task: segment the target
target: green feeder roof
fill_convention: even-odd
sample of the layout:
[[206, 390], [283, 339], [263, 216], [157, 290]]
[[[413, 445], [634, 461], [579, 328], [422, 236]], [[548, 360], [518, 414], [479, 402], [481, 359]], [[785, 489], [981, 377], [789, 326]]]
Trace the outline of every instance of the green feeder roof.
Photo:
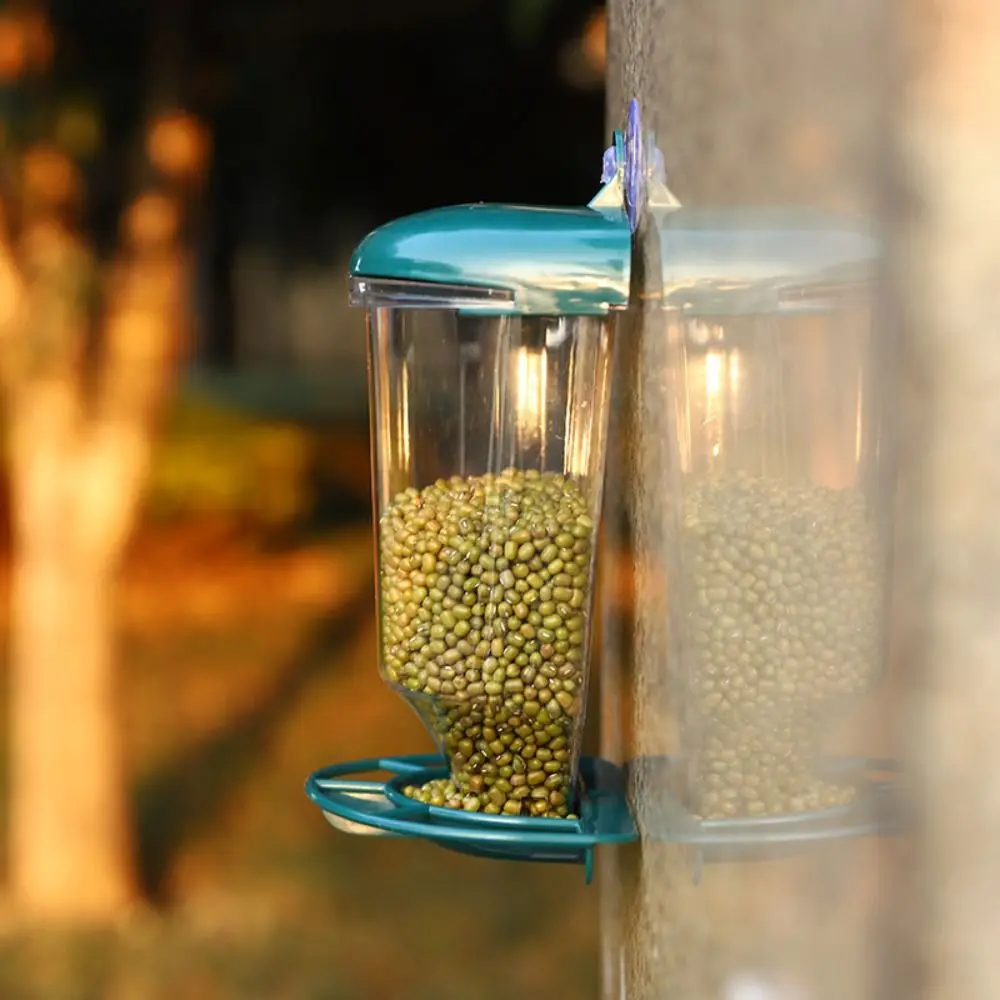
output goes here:
[[[377, 286], [382, 283], [405, 282], [420, 286], [420, 305], [446, 307], [460, 298], [462, 312], [556, 315], [600, 315], [627, 305], [629, 284], [630, 234], [627, 222], [620, 211], [606, 212], [591, 208], [555, 208], [474, 204], [432, 210], [394, 220], [370, 233], [353, 252], [349, 272], [356, 286], [363, 280], [372, 286], [372, 298], [378, 298]], [[499, 294], [479, 297], [455, 295], [462, 289], [491, 290]], [[428, 285], [444, 286], [437, 297], [429, 294]]]

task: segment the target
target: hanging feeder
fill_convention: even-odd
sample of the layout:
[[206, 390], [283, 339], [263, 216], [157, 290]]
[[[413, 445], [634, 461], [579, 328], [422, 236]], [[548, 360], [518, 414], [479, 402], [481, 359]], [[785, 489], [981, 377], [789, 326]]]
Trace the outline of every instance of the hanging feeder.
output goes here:
[[[860, 695], [878, 672], [882, 595], [874, 497], [881, 489], [871, 401], [860, 396], [869, 341], [848, 321], [864, 311], [876, 256], [873, 240], [858, 228], [802, 211], [708, 213], [681, 207], [667, 188], [663, 160], [632, 101], [626, 126], [604, 156], [601, 190], [586, 208], [564, 209], [478, 204], [428, 211], [383, 225], [359, 244], [350, 264], [351, 302], [367, 310], [381, 676], [423, 719], [439, 754], [362, 760], [320, 769], [305, 788], [331, 824], [345, 832], [420, 837], [455, 851], [488, 858], [583, 864], [589, 882], [595, 847], [645, 837], [694, 845], [705, 860], [787, 851], [812, 841], [884, 831], [893, 823], [880, 762], [823, 758], [809, 730], [830, 709]], [[675, 754], [618, 765], [581, 755], [594, 615], [594, 561], [602, 502], [616, 316], [628, 307], [633, 236], [647, 219], [659, 235], [661, 286], [653, 297], [664, 326], [638, 377], [671, 386], [673, 414], [657, 414], [672, 457], [638, 473], [659, 483], [663, 504], [642, 516], [673, 521], [680, 544], [675, 570], [662, 567], [672, 599], [664, 612], [680, 639], [677, 662], [663, 665], [676, 685], [681, 737]], [[808, 368], [845, 331], [837, 393], [809, 409]], [[837, 572], [832, 596], [815, 591], [830, 546], [846, 551], [856, 596]], [[649, 802], [631, 793], [652, 783], [662, 791]], [[844, 446], [846, 428], [855, 432], [855, 452]]]

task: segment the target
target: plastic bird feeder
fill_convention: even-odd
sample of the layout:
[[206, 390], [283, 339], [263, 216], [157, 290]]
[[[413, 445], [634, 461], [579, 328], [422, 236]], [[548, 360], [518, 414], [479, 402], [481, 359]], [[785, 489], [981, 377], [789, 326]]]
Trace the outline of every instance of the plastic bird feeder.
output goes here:
[[[867, 777], [875, 762], [824, 759], [812, 739], [818, 727], [865, 691], [880, 671], [883, 577], [877, 409], [865, 390], [870, 341], [866, 297], [877, 255], [873, 240], [855, 227], [802, 211], [708, 213], [682, 208], [666, 187], [663, 160], [631, 104], [627, 126], [604, 156], [601, 190], [586, 208], [564, 209], [477, 204], [440, 209], [393, 221], [365, 237], [350, 262], [351, 302], [367, 311], [381, 677], [419, 714], [439, 749], [436, 755], [358, 761], [325, 768], [309, 777], [306, 792], [334, 826], [347, 832], [422, 837], [455, 851], [489, 858], [583, 863], [589, 882], [596, 846], [648, 836], [698, 845], [706, 858], [785, 850], [821, 837], [870, 834], [887, 825], [882, 784]], [[663, 570], [670, 602], [662, 611], [679, 640], [674, 664], [680, 734], [671, 756], [619, 766], [581, 755], [594, 615], [594, 560], [601, 509], [616, 315], [628, 307], [633, 236], [645, 217], [658, 231], [662, 271], [660, 352], [639, 378], [668, 379], [674, 405], [662, 428], [673, 458], [648, 474], [662, 477], [663, 508], [648, 513], [674, 525], [678, 549]], [[628, 791], [654, 781], [670, 792], [654, 802], [630, 801]], [[836, 356], [838, 366], [825, 394], [812, 391], [817, 370]]]

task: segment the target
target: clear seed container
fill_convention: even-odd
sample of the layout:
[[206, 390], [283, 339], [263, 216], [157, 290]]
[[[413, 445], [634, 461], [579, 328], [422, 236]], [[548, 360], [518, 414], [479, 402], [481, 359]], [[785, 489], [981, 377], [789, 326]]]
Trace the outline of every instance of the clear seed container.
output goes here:
[[[889, 476], [877, 376], [881, 362], [871, 306], [873, 245], [868, 238], [841, 225], [763, 217], [717, 224], [684, 209], [662, 221], [663, 335], [660, 371], [670, 456], [664, 494], [674, 541], [666, 570], [668, 608], [681, 710], [684, 799], [695, 816], [715, 820], [800, 814], [845, 806], [857, 795], [857, 787], [822, 764], [837, 728], [882, 672], [888, 544]], [[645, 475], [664, 475], [664, 465], [646, 465]]]
[[511, 315], [512, 297], [507, 292], [354, 277], [353, 301], [367, 308], [381, 677], [417, 711], [450, 763], [450, 779], [412, 790], [412, 795], [437, 806], [508, 816], [564, 817], [573, 813], [576, 774], [586, 705], [596, 527], [600, 515], [611, 342], [609, 317], [589, 315]]

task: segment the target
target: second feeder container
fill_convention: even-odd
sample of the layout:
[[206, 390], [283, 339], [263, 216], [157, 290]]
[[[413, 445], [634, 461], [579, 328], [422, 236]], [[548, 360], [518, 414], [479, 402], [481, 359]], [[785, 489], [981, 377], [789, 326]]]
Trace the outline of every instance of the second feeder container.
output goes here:
[[[858, 224], [805, 211], [738, 210], [722, 213], [684, 208], [656, 216], [662, 286], [649, 312], [638, 378], [643, 421], [638, 467], [640, 487], [659, 499], [638, 514], [636, 544], [646, 554], [662, 554], [663, 601], [654, 612], [668, 627], [664, 701], [672, 707], [672, 786], [690, 814], [710, 822], [819, 816], [850, 806], [859, 791], [856, 779], [830, 763], [838, 729], [868, 693], [883, 668], [891, 477], [880, 378], [883, 362], [871, 305], [878, 248]], [[660, 696], [653, 690], [645, 699], [649, 710]]]

